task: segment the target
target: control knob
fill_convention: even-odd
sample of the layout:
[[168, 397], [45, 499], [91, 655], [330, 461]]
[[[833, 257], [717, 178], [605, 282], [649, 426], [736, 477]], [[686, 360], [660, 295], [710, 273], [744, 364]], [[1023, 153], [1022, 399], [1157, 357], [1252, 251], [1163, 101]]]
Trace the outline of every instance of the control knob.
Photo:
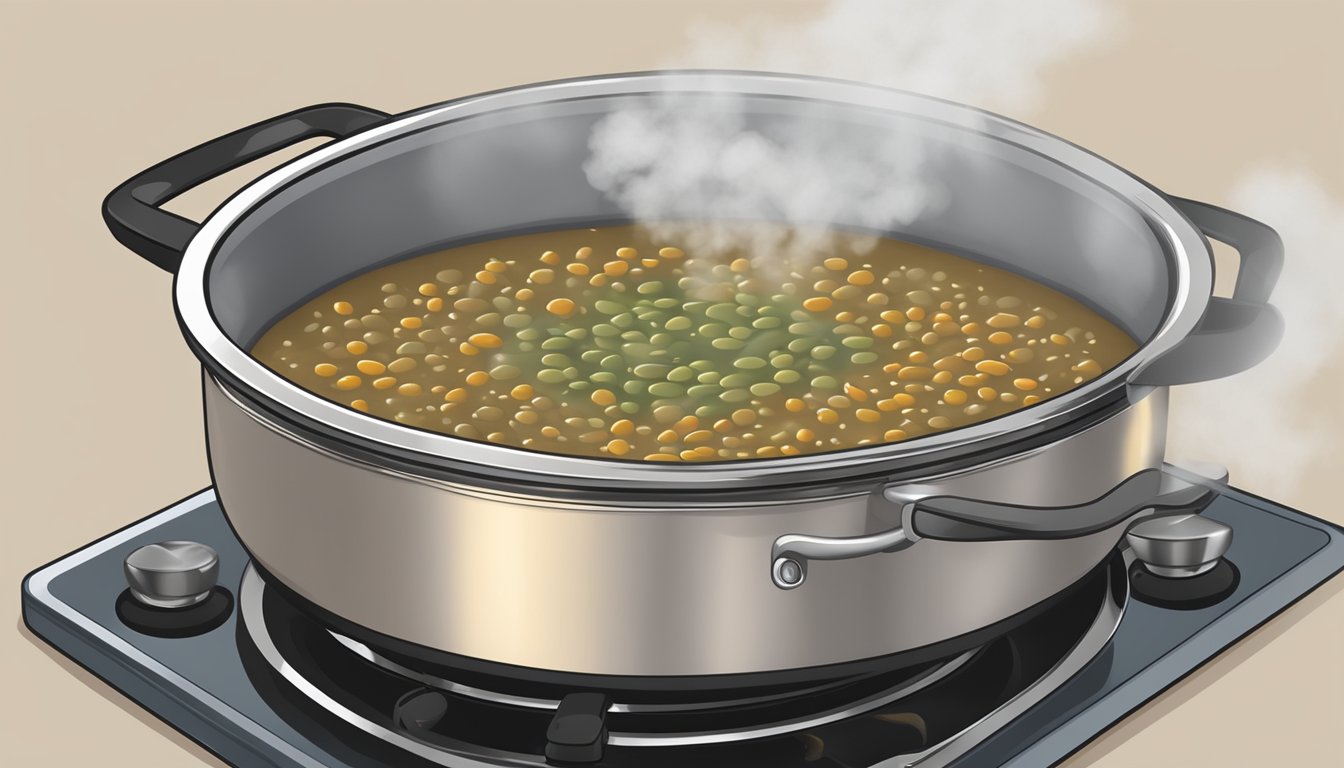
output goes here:
[[204, 544], [188, 541], [167, 541], [144, 546], [131, 553], [124, 562], [124, 572], [132, 596], [140, 603], [150, 607], [174, 609], [196, 605], [209, 597], [216, 584], [219, 573], [219, 559], [215, 550]]
[[1168, 578], [1186, 578], [1196, 576], [1213, 569], [1228, 550], [1232, 541], [1232, 527], [1198, 514], [1185, 513], [1152, 517], [1136, 524], [1126, 534], [1127, 541], [1136, 556], [1152, 574]]

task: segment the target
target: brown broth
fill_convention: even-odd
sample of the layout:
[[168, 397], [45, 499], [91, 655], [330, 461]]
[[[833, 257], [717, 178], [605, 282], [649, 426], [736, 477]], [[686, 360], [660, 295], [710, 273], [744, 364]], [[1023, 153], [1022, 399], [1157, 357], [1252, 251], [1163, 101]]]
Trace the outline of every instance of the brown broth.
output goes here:
[[824, 254], [747, 257], [742, 251], [684, 252], [635, 225], [520, 235], [446, 249], [375, 269], [326, 292], [273, 324], [251, 353], [283, 377], [327, 399], [403, 425], [531, 450], [632, 460], [738, 460], [814, 453], [911, 439], [984, 421], [1062, 394], [1111, 368], [1137, 349], [1130, 336], [1082, 304], [1037, 282], [966, 258], [894, 239], [837, 236]]

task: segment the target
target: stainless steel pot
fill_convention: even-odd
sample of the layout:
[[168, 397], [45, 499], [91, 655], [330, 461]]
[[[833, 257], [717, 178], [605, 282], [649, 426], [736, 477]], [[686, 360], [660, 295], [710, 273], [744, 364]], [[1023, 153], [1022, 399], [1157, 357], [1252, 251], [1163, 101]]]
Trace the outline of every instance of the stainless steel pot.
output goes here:
[[[263, 122], [180, 154], [124, 183], [105, 201], [105, 219], [120, 241], [176, 275], [174, 298], [184, 333], [204, 366], [205, 413], [212, 474], [227, 516], [259, 567], [298, 600], [347, 631], [397, 649], [502, 673], [683, 681], [723, 675], [780, 676], [869, 660], [906, 660], [1000, 626], [1071, 585], [1104, 559], [1142, 508], [1114, 503], [1141, 488], [1173, 506], [1190, 494], [1141, 476], [1097, 506], [1041, 510], [1027, 521], [1008, 507], [996, 521], [922, 498], [954, 496], [1036, 507], [1065, 507], [1095, 500], [1163, 460], [1167, 386], [1228, 375], [1260, 361], [1280, 337], [1281, 318], [1266, 302], [1282, 261], [1278, 237], [1265, 226], [1221, 209], [1170, 197], [1078, 147], [1019, 123], [949, 102], [845, 82], [750, 73], [652, 73], [554, 82], [470, 97], [392, 117], [360, 107], [322, 104]], [[902, 136], [921, 142], [951, 204], [897, 234], [981, 258], [1057, 287], [1087, 302], [1142, 342], [1138, 353], [1083, 387], [986, 423], [902, 443], [788, 458], [684, 466], [568, 457], [474, 442], [378, 420], [301, 390], [251, 358], [246, 351], [273, 321], [318, 292], [375, 266], [456, 242], [622, 218], [621, 210], [589, 185], [582, 170], [592, 127], [605, 115], [670, 90], [695, 95], [729, 89], [750, 126], [760, 128], [818, 121], [853, 143]], [[242, 189], [200, 226], [157, 207], [196, 183], [315, 134], [339, 139], [282, 166]], [[1213, 261], [1205, 234], [1238, 247], [1242, 260], [1234, 297], [1212, 297]]]

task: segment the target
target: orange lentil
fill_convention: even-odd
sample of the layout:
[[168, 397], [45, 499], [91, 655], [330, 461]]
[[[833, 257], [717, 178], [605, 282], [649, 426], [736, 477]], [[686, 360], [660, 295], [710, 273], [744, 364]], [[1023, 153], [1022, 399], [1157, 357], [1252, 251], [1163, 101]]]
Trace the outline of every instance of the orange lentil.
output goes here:
[[492, 349], [501, 347], [503, 343], [499, 336], [492, 333], [478, 333], [472, 335], [468, 338], [468, 342], [480, 348]]
[[576, 305], [573, 300], [566, 298], [556, 298], [547, 303], [546, 308], [551, 313], [562, 317], [566, 317], [574, 313]]
[[372, 376], [376, 376], [381, 374], [386, 370], [386, 366], [380, 362], [366, 359], [358, 361], [356, 367], [360, 373]]

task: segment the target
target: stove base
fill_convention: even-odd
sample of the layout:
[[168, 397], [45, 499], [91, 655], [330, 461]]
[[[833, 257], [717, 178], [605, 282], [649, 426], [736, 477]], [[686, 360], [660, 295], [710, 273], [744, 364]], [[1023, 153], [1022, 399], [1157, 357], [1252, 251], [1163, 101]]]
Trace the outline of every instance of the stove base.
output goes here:
[[[239, 765], [362, 767], [404, 761], [409, 755], [354, 729], [333, 728], [328, 722], [296, 712], [290, 694], [258, 684], [247, 672], [238, 640], [238, 613], [235, 609], [220, 626], [189, 637], [162, 637], [133, 630], [118, 617], [122, 559], [138, 546], [168, 539], [198, 540], [215, 548], [220, 556], [220, 586], [237, 596], [248, 559], [219, 510], [212, 491], [205, 490], [30, 573], [22, 585], [23, 620], [36, 635], [226, 761]], [[945, 765], [957, 768], [1028, 768], [1058, 762], [1344, 568], [1344, 531], [1328, 523], [1230, 488], [1224, 489], [1204, 514], [1232, 526], [1236, 534], [1228, 555], [1240, 577], [1230, 595], [1215, 604], [1179, 610], [1130, 599], [1112, 641], [1040, 702], [1016, 701], [973, 727], [951, 747], [915, 756], [883, 754], [883, 744], [845, 744], [849, 760], [832, 764], [862, 768]], [[466, 768], [509, 763], [498, 755], [453, 758], [441, 764]]]

